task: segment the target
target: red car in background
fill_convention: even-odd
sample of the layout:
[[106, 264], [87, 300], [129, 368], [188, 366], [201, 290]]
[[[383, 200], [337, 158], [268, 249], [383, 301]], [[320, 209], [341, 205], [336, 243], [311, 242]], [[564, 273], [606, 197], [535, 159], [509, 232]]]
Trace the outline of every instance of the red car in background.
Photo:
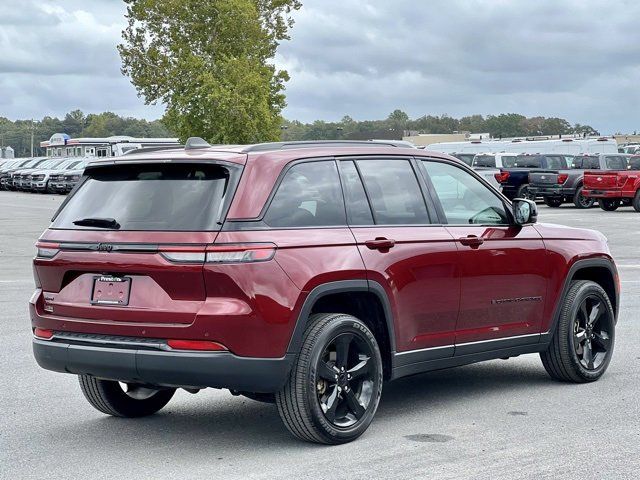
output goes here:
[[634, 155], [628, 160], [628, 170], [610, 171], [586, 171], [584, 177], [584, 188], [583, 193], [585, 197], [597, 199], [600, 207], [606, 211], [614, 211], [621, 206], [627, 206], [631, 205], [638, 212], [640, 212], [640, 155]]

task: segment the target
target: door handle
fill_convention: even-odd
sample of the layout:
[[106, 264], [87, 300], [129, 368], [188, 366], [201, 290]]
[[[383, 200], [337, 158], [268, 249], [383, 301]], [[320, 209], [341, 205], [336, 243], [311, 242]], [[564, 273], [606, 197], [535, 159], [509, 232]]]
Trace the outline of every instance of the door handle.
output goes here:
[[388, 250], [395, 245], [395, 240], [382, 237], [378, 237], [374, 240], [368, 240], [364, 242], [367, 247], [372, 250], [378, 250], [383, 251]]
[[475, 235], [468, 235], [467, 237], [463, 237], [459, 238], [460, 243], [465, 246], [468, 246], [473, 248], [477, 248], [484, 243], [484, 239]]

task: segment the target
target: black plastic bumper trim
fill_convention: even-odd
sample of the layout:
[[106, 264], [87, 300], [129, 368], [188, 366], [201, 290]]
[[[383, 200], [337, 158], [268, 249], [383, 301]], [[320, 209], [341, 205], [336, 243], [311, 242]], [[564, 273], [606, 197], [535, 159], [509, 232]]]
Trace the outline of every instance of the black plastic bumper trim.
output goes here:
[[295, 355], [286, 355], [281, 358], [260, 358], [240, 357], [228, 352], [171, 352], [83, 345], [55, 342], [33, 338], [33, 350], [37, 363], [43, 368], [57, 372], [77, 374], [87, 374], [104, 379], [171, 387], [224, 388], [241, 391], [267, 393], [272, 393], [282, 389], [290, 370]]

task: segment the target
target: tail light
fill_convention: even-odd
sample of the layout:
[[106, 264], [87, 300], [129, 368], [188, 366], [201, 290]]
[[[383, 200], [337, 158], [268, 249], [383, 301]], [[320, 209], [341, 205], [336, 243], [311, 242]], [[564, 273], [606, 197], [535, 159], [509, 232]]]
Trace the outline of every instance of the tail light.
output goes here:
[[500, 183], [506, 183], [508, 180], [510, 175], [509, 172], [503, 171], [502, 172], [494, 174], [495, 179]]
[[557, 179], [557, 183], [559, 184], [563, 184], [567, 181], [568, 177], [568, 174], [558, 174]]
[[276, 248], [275, 244], [266, 243], [257, 244], [215, 245], [207, 247], [206, 260], [207, 263], [246, 263], [267, 261], [272, 259], [275, 254]]
[[271, 260], [275, 254], [276, 249], [276, 245], [271, 243], [256, 243], [254, 244], [228, 244], [214, 245], [206, 247], [199, 246], [195, 247], [183, 246], [179, 246], [161, 247], [160, 252], [163, 257], [168, 260], [175, 263], [217, 263], [221, 264], [232, 263], [244, 263], [261, 262]]
[[40, 242], [36, 242], [37, 254], [37, 258], [42, 258], [49, 259], [54, 257], [59, 251], [59, 243]]
[[178, 350], [212, 351], [228, 351], [228, 349], [223, 345], [219, 343], [211, 341], [191, 340], [167, 340], [167, 344], [170, 348]]

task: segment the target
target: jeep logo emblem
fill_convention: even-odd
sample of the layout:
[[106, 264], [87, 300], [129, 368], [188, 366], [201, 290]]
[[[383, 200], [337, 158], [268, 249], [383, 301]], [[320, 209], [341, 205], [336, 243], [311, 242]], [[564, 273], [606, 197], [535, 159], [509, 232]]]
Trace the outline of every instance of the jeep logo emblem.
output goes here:
[[111, 252], [113, 249], [113, 244], [101, 243], [97, 245], [97, 250], [101, 252]]

